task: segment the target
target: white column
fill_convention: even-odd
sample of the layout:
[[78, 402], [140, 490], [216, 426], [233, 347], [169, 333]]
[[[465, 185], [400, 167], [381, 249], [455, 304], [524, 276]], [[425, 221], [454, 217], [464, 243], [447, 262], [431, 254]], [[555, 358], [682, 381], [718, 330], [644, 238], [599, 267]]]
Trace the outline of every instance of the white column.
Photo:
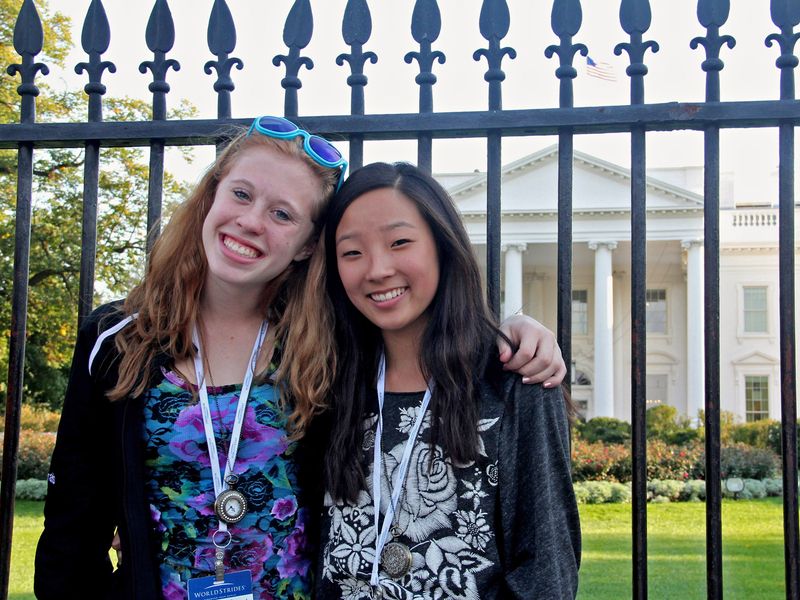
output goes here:
[[687, 415], [693, 424], [698, 424], [698, 411], [704, 407], [704, 294], [704, 248], [702, 240], [685, 240], [680, 243], [687, 251], [687, 357]]
[[522, 288], [523, 278], [522, 255], [526, 248], [526, 244], [509, 244], [501, 246], [505, 256], [505, 282], [504, 305], [504, 317], [507, 317], [520, 311], [523, 307]]
[[594, 404], [593, 416], [614, 417], [614, 372], [613, 349], [613, 275], [612, 252], [617, 246], [616, 242], [589, 242], [589, 248], [595, 251], [594, 308], [594, 380], [593, 384]]
[[523, 280], [527, 290], [527, 301], [525, 304], [525, 313], [540, 321], [545, 318], [544, 309], [543, 287], [546, 276], [542, 273], [524, 273]]

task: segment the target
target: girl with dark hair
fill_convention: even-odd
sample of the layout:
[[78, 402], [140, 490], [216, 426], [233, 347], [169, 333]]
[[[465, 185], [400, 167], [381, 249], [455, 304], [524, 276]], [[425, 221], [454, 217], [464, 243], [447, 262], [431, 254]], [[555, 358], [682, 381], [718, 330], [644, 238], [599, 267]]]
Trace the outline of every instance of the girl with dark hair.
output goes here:
[[503, 372], [496, 357], [497, 325], [485, 306], [478, 267], [459, 215], [449, 196], [435, 180], [412, 165], [377, 163], [354, 172], [331, 202], [325, 235], [329, 295], [335, 311], [338, 359], [332, 397], [333, 431], [325, 462], [326, 510], [323, 514], [323, 549], [317, 586], [318, 598], [395, 598], [575, 598], [580, 552], [578, 512], [571, 484], [567, 415], [561, 388], [522, 384], [520, 376]]
[[[183, 204], [178, 207], [149, 255], [145, 276], [124, 301], [101, 306], [81, 325], [50, 471], [43, 532], [36, 551], [35, 594], [42, 600], [69, 597], [154, 600], [215, 597], [309, 599], [317, 538], [315, 523], [320, 500], [312, 485], [320, 480], [321, 457], [312, 448], [319, 435], [307, 434], [325, 408], [335, 366], [332, 320], [325, 290], [323, 248], [317, 241], [329, 198], [341, 183], [347, 163], [332, 144], [279, 117], [259, 116], [248, 130], [239, 128]], [[563, 375], [563, 363], [558, 356], [536, 362], [530, 375], [557, 384]], [[530, 346], [548, 338], [542, 329], [518, 323]], [[123, 557], [114, 570], [108, 552], [113, 545]]]

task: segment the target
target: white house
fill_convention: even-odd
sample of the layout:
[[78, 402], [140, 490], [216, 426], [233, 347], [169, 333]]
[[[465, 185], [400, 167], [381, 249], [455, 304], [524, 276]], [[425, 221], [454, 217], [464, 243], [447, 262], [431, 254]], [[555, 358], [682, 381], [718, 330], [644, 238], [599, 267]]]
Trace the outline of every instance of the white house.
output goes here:
[[[580, 152], [575, 152], [573, 182], [573, 395], [585, 417], [608, 416], [631, 420], [631, 293], [630, 170]], [[651, 170], [647, 182], [647, 404], [671, 404], [692, 419], [704, 405], [704, 288], [702, 167]], [[766, 198], [763, 206], [735, 206], [731, 176], [724, 173], [721, 184], [720, 241], [720, 410], [734, 412], [741, 420], [780, 419], [778, 309], [778, 200]], [[555, 330], [557, 285], [557, 149], [554, 145], [505, 166], [502, 173], [503, 314], [510, 314], [521, 309]], [[486, 224], [486, 173], [477, 172], [436, 175], [458, 204], [480, 261], [485, 262]]]

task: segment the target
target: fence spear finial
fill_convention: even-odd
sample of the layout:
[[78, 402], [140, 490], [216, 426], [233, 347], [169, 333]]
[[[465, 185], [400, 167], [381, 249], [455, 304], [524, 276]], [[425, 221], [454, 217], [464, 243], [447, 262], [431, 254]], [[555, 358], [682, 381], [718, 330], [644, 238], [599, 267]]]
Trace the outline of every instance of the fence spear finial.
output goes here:
[[218, 57], [216, 61], [210, 60], [205, 63], [204, 72], [210, 76], [215, 69], [218, 77], [213, 87], [218, 94], [218, 118], [231, 118], [231, 108], [230, 93], [235, 89], [235, 85], [230, 75], [234, 66], [240, 71], [244, 66], [242, 61], [238, 58], [229, 56], [236, 46], [236, 33], [235, 26], [231, 12], [225, 0], [214, 0], [207, 30], [207, 42], [210, 52]]
[[300, 55], [301, 50], [307, 46], [311, 39], [313, 32], [313, 14], [309, 0], [295, 0], [285, 22], [283, 33], [283, 40], [290, 52], [286, 55], [275, 55], [272, 62], [276, 67], [283, 63], [286, 68], [286, 75], [280, 83], [285, 90], [285, 105], [284, 112], [287, 117], [298, 116], [298, 103], [297, 92], [302, 87], [302, 83], [298, 76], [301, 67], [305, 66], [310, 71], [314, 66], [312, 59]]
[[41, 20], [33, 0], [24, 0], [14, 27], [13, 43], [16, 51], [22, 58], [22, 63], [12, 64], [7, 67], [7, 73], [12, 76], [19, 73], [23, 82], [17, 87], [17, 92], [21, 97], [21, 103], [20, 122], [33, 122], [35, 118], [35, 98], [39, 93], [39, 89], [35, 82], [36, 73], [40, 72], [44, 75], [49, 74], [49, 68], [43, 63], [35, 63], [35, 56], [42, 51], [44, 38]]

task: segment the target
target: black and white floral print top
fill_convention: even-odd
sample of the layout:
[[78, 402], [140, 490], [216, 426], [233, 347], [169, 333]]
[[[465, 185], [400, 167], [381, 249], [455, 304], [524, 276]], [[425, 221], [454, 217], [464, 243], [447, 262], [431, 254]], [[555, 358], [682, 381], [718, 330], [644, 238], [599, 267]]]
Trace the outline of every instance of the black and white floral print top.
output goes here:
[[[316, 597], [358, 600], [380, 597], [390, 599], [575, 598], [580, 550], [580, 538], [577, 510], [570, 480], [567, 425], [561, 393], [536, 386], [523, 386], [514, 375], [505, 377], [504, 399], [484, 385], [479, 422], [479, 459], [469, 464], [454, 464], [442, 447], [430, 445], [430, 409], [425, 417], [412, 453], [408, 472], [395, 514], [392, 540], [405, 544], [413, 554], [411, 571], [396, 580], [381, 570], [379, 592], [369, 585], [376, 540], [372, 494], [372, 463], [378, 404], [363, 420], [365, 431], [362, 456], [368, 489], [362, 490], [354, 503], [334, 502], [326, 496]], [[423, 394], [386, 393], [384, 410], [381, 516], [386, 512], [395, 475]]]

